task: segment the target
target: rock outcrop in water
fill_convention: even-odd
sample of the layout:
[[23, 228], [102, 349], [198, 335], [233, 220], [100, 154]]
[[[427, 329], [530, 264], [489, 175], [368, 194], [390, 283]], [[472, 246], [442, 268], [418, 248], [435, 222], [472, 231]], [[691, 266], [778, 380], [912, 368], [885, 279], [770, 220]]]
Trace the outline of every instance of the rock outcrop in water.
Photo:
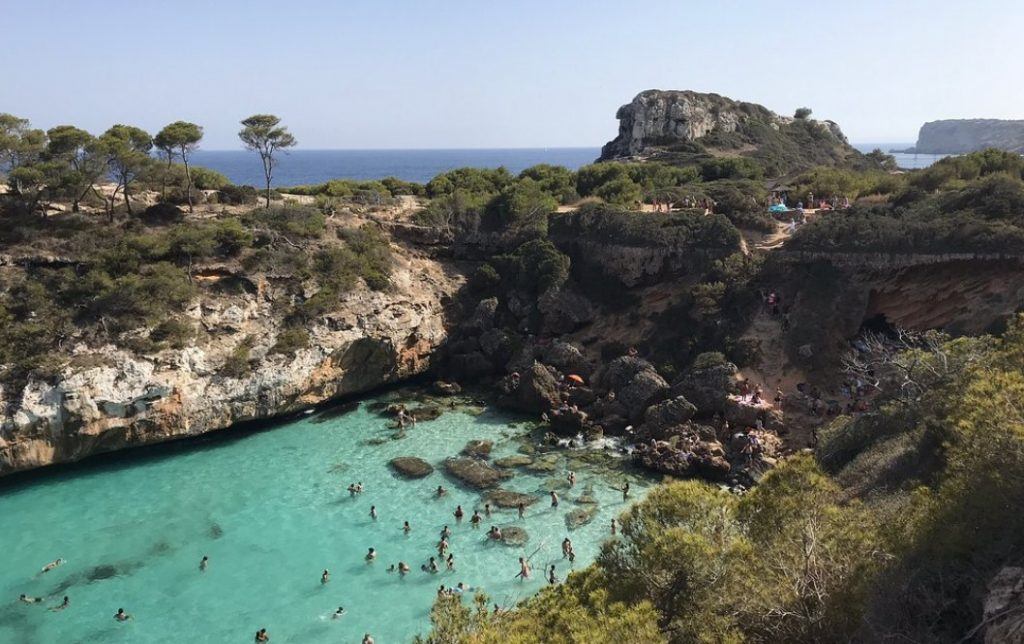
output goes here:
[[961, 154], [991, 148], [995, 148], [1024, 154], [1024, 120], [976, 119], [951, 119], [934, 121], [926, 123], [920, 129], [916, 145], [905, 152], [911, 153], [932, 154]]

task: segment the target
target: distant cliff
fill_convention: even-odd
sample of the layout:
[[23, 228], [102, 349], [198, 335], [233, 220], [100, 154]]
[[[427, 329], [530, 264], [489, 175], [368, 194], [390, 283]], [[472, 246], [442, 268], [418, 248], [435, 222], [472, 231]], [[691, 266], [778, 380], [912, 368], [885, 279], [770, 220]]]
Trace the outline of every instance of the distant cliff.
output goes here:
[[837, 124], [833, 122], [780, 116], [761, 105], [734, 100], [720, 95], [687, 91], [647, 90], [639, 94], [629, 103], [619, 108], [615, 117], [620, 121], [618, 136], [602, 148], [601, 160], [632, 158], [651, 158], [669, 161], [686, 161], [696, 156], [744, 156], [761, 160], [769, 175], [778, 175], [817, 165], [866, 165], [868, 161], [851, 147]]
[[954, 154], [967, 153], [988, 148], [996, 148], [1024, 154], [1024, 120], [974, 119], [955, 119], [928, 122], [921, 127], [916, 145], [906, 151], [927, 154]]

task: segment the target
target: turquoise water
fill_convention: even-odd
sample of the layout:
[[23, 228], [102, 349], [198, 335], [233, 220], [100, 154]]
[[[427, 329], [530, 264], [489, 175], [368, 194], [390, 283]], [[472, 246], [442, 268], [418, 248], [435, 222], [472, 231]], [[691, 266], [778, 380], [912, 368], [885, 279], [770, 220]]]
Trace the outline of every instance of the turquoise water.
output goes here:
[[[629, 479], [638, 499], [650, 484], [596, 452], [574, 452], [559, 457], [557, 472], [536, 474], [520, 470], [504, 487], [542, 497], [519, 522], [515, 510], [499, 511], [477, 531], [467, 521], [474, 508], [482, 508], [481, 495], [446, 478], [439, 470], [425, 479], [409, 481], [394, 477], [386, 463], [395, 456], [416, 455], [438, 466], [445, 457], [457, 454], [470, 438], [495, 440], [495, 457], [520, 451], [526, 428], [491, 410], [461, 408], [409, 430], [402, 439], [365, 403], [347, 414], [314, 416], [235, 439], [176, 446], [143, 456], [128, 455], [0, 486], [0, 642], [251, 642], [256, 629], [267, 628], [273, 642], [358, 642], [367, 631], [380, 643], [406, 642], [429, 627], [429, 610], [439, 585], [483, 587], [494, 602], [508, 606], [543, 587], [545, 566], [554, 562], [562, 579], [571, 568], [561, 556], [561, 539], [571, 536], [577, 553], [576, 569], [591, 563], [609, 532], [609, 521], [626, 507], [616, 486]], [[444, 524], [450, 525], [457, 571], [431, 575], [419, 569], [433, 553]], [[563, 518], [586, 487], [600, 500], [598, 516], [589, 524], [569, 533]], [[523, 525], [531, 537], [524, 547], [512, 547], [485, 540], [488, 525]], [[562, 504], [554, 510], [546, 497], [549, 486], [563, 486], [568, 466], [578, 471], [576, 488], [561, 490]], [[515, 581], [519, 555], [533, 557], [534, 579]], [[401, 559], [414, 569], [405, 579], [384, 569]], [[38, 574], [42, 566], [61, 556], [68, 563], [46, 574]], [[135, 618], [122, 624], [111, 617], [121, 606]], [[365, 493], [352, 499], [345, 488], [361, 480]], [[44, 604], [23, 604], [19, 594], [48, 597]], [[71, 607], [61, 612], [49, 611], [66, 593]], [[460, 526], [451, 515], [457, 503], [468, 513]], [[432, 493], [439, 483], [450, 489], [447, 497], [437, 500]], [[376, 563], [363, 562], [369, 546], [379, 553]], [[197, 567], [203, 554], [210, 557], [209, 569], [201, 573]], [[340, 620], [329, 619], [339, 604], [348, 612]], [[330, 569], [331, 581], [320, 584], [322, 569]], [[409, 537], [402, 532], [405, 519], [413, 526]], [[370, 505], [375, 505], [380, 518], [370, 519]]]

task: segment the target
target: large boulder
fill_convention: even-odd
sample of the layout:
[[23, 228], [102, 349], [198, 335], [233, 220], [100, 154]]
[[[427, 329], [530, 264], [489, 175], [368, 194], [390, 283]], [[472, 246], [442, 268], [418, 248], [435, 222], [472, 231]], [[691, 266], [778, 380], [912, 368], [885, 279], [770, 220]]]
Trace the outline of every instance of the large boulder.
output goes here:
[[565, 524], [568, 530], [574, 530], [591, 522], [597, 514], [598, 509], [596, 505], [586, 505], [588, 506], [575, 508], [565, 514]]
[[613, 396], [616, 403], [621, 406], [630, 422], [639, 422], [648, 406], [663, 399], [669, 391], [668, 383], [658, 374], [656, 369], [648, 361], [632, 356], [622, 356], [610, 362], [605, 368], [600, 378], [600, 385]]
[[500, 467], [508, 468], [517, 467], [522, 467], [530, 465], [533, 461], [533, 457], [523, 454], [515, 454], [503, 457], [494, 460], [494, 464]]
[[467, 353], [459, 353], [450, 355], [448, 362], [448, 371], [453, 378], [459, 380], [472, 380], [492, 373], [496, 370], [494, 365], [481, 351], [474, 351]]
[[541, 360], [546, 364], [553, 366], [561, 372], [567, 374], [576, 374], [586, 378], [590, 376], [592, 369], [581, 350], [573, 344], [559, 340], [556, 340], [545, 346], [541, 347]]
[[496, 468], [484, 461], [469, 457], [453, 457], [445, 460], [444, 464], [446, 472], [451, 476], [476, 489], [487, 489], [496, 487], [502, 482], [509, 479], [514, 475], [509, 471]]
[[511, 376], [504, 381], [503, 386], [506, 393], [499, 398], [499, 402], [504, 406], [523, 412], [539, 414], [549, 411], [557, 407], [560, 402], [558, 382], [550, 369], [539, 363], [535, 363], [519, 375], [518, 379]]
[[739, 369], [732, 363], [726, 362], [700, 369], [692, 369], [683, 374], [671, 387], [671, 396], [683, 396], [698, 408], [700, 412], [707, 414], [716, 413], [724, 413], [728, 397], [737, 391], [736, 378]]
[[547, 333], [554, 334], [564, 334], [569, 333], [594, 320], [596, 313], [594, 305], [585, 297], [575, 291], [564, 288], [550, 289], [540, 296], [538, 300], [538, 308], [543, 317], [542, 330]]
[[643, 430], [646, 435], [656, 438], [661, 438], [666, 429], [687, 423], [697, 412], [697, 408], [683, 396], [677, 396], [649, 407], [645, 410]]
[[759, 418], [766, 428], [775, 431], [784, 430], [783, 414], [768, 403], [753, 404], [744, 401], [734, 396], [728, 396], [724, 403], [724, 417], [734, 429], [742, 429], [755, 427]]
[[488, 458], [493, 448], [493, 442], [489, 440], [475, 439], [467, 442], [461, 453], [467, 456], [486, 459]]
[[434, 470], [433, 466], [426, 461], [418, 457], [410, 456], [393, 458], [388, 464], [399, 474], [407, 478], [422, 478], [431, 474]]
[[491, 297], [480, 301], [469, 320], [465, 325], [468, 330], [480, 333], [488, 330], [494, 328], [494, 319], [499, 303], [497, 297]]
[[500, 508], [517, 508], [521, 504], [525, 506], [530, 506], [538, 500], [536, 496], [499, 488], [488, 492], [485, 498], [487, 502]]

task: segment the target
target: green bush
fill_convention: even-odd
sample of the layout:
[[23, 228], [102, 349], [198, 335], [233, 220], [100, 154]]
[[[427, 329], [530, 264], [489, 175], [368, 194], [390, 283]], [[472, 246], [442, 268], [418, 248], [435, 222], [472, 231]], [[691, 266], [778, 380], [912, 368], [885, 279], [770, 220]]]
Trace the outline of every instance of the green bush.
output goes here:
[[296, 351], [308, 347], [310, 339], [308, 331], [304, 328], [300, 326], [294, 326], [283, 329], [278, 335], [274, 344], [269, 351], [273, 354], [294, 355]]
[[324, 215], [314, 207], [289, 204], [267, 208], [258, 208], [253, 210], [245, 216], [243, 220], [246, 225], [254, 229], [259, 233], [261, 229], [274, 233], [303, 238], [316, 238], [324, 233], [326, 222]]

